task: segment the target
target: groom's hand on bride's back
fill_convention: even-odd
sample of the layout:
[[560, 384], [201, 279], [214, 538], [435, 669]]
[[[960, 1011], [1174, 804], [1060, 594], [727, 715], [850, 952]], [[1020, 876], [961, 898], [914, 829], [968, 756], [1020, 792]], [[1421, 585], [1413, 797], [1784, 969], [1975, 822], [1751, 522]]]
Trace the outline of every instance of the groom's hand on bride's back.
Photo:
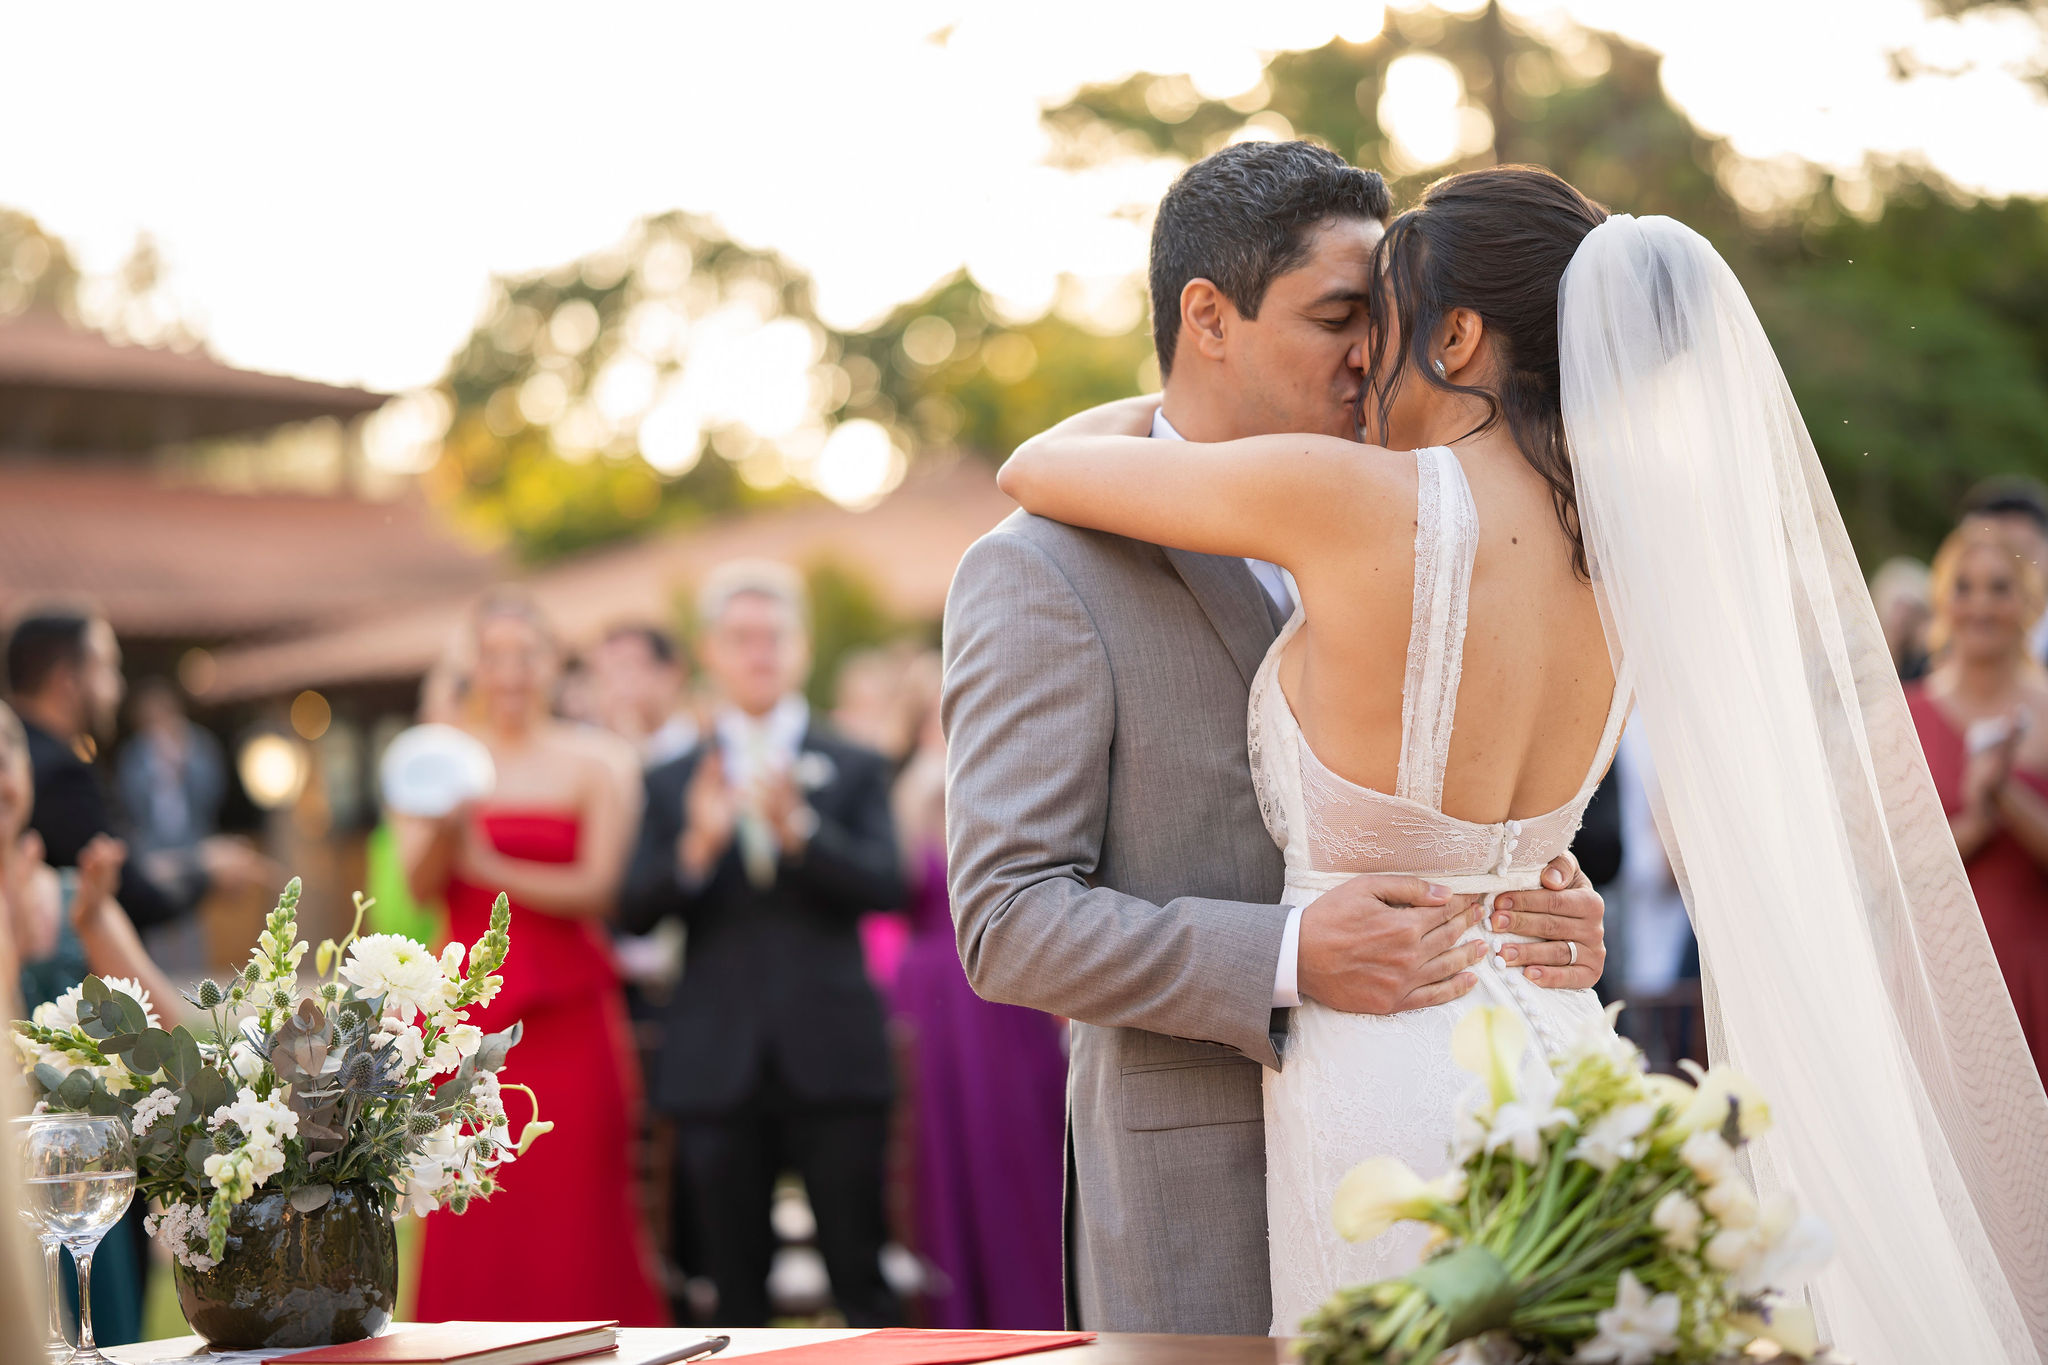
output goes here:
[[[1354, 1013], [1389, 1014], [1444, 1003], [1462, 996], [1477, 983], [1471, 972], [1488, 950], [1484, 941], [1456, 942], [1465, 931], [1485, 919], [1485, 906], [1473, 897], [1453, 896], [1417, 877], [1362, 875], [1320, 897], [1304, 910], [1300, 930], [1298, 983], [1301, 994], [1328, 1007]], [[1492, 927], [1498, 932], [1538, 937], [1546, 942], [1504, 946], [1507, 967], [1524, 969], [1531, 980], [1547, 988], [1586, 988], [1596, 983], [1604, 966], [1604, 904], [1568, 853], [1545, 867], [1542, 889], [1497, 896]]]
[[1301, 917], [1297, 977], [1300, 994], [1330, 1008], [1352, 1013], [1387, 1014], [1441, 1004], [1462, 996], [1477, 983], [1471, 971], [1487, 950], [1483, 941], [1460, 944], [1456, 940], [1483, 917], [1482, 907], [1417, 877], [1367, 874], [1336, 887], [1307, 906]]
[[1604, 941], [1604, 901], [1583, 876], [1575, 860], [1568, 854], [1553, 861], [1542, 874], [1544, 889], [1502, 893], [1495, 898], [1492, 927], [1496, 932], [1534, 937], [1544, 942], [1504, 945], [1501, 953], [1509, 969], [1521, 969], [1532, 982], [1546, 988], [1567, 989], [1591, 988], [1601, 978], [1607, 953]]

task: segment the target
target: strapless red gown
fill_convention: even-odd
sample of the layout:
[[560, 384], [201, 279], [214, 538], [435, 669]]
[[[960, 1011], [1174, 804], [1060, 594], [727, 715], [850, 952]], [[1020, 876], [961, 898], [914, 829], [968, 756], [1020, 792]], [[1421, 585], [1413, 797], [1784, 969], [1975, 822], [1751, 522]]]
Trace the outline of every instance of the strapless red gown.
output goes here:
[[[2009, 831], [1999, 830], [1964, 866], [2039, 1074], [2048, 1079], [2048, 876]], [[1907, 687], [1906, 694], [1938, 795], [1951, 816], [1962, 808], [1962, 782], [1967, 763], [1966, 738], [1918, 683]], [[2040, 795], [2048, 796], [2048, 776], [2015, 767], [2015, 777]]]
[[[498, 1172], [502, 1189], [457, 1217], [444, 1209], [427, 1216], [417, 1314], [421, 1321], [467, 1320], [556, 1321], [614, 1319], [629, 1325], [666, 1325], [670, 1318], [653, 1276], [654, 1256], [635, 1208], [632, 1148], [640, 1107], [640, 1086], [621, 989], [601, 921], [548, 915], [515, 904], [511, 908], [511, 946], [498, 999], [468, 1017], [488, 1034], [523, 1020], [524, 1032], [501, 1076], [534, 1089], [555, 1129]], [[482, 813], [483, 829], [505, 856], [554, 865], [574, 861], [579, 831], [577, 818], [559, 813], [501, 810]], [[495, 891], [453, 879], [446, 890], [450, 939], [472, 944], [486, 931]], [[506, 1096], [515, 1134], [528, 1113], [523, 1094]]]

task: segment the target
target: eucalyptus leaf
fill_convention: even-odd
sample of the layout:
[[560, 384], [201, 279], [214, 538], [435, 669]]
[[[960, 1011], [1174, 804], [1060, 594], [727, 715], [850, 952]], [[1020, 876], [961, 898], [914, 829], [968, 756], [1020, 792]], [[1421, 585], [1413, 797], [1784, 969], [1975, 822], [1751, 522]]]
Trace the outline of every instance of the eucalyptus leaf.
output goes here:
[[194, 1176], [203, 1176], [206, 1157], [214, 1154], [211, 1139], [202, 1136], [193, 1138], [185, 1147], [185, 1165]]
[[113, 994], [101, 979], [94, 975], [87, 975], [81, 983], [82, 1000], [88, 1004], [97, 1005], [109, 1000]]
[[54, 1094], [64, 1082], [66, 1074], [56, 1066], [48, 1062], [39, 1062], [32, 1073], [36, 1084], [47, 1094]]
[[100, 1085], [95, 1085], [88, 1094], [84, 1106], [87, 1112], [101, 1116], [118, 1117], [127, 1118], [127, 1107], [117, 1098]]
[[172, 1051], [166, 1066], [168, 1074], [181, 1087], [188, 1086], [205, 1065], [196, 1038], [186, 1027], [180, 1025], [171, 1031]]
[[142, 1032], [124, 1060], [129, 1069], [139, 1076], [150, 1076], [162, 1069], [171, 1058], [175, 1046], [170, 1034], [159, 1028], [147, 1028]]
[[76, 1110], [83, 1107], [92, 1093], [93, 1079], [90, 1073], [82, 1069], [76, 1069], [66, 1076], [54, 1092], [55, 1099], [67, 1109]]
[[333, 1195], [333, 1186], [325, 1183], [320, 1183], [302, 1186], [288, 1194], [288, 1201], [293, 1209], [303, 1214], [310, 1213], [327, 1204]]
[[[124, 992], [112, 992], [109, 1002], [119, 1021], [122, 1032], [139, 1034], [149, 1027], [148, 1016], [139, 1002]], [[101, 1015], [104, 1019], [109, 1011], [103, 1006]]]
[[523, 1030], [523, 1022], [516, 1022], [506, 1030], [485, 1036], [474, 1057], [478, 1070], [496, 1072], [504, 1066], [509, 1050], [520, 1040]]
[[195, 1077], [188, 1090], [200, 1115], [210, 1115], [214, 1110], [231, 1102], [233, 1097], [231, 1088], [218, 1071], [206, 1067]]

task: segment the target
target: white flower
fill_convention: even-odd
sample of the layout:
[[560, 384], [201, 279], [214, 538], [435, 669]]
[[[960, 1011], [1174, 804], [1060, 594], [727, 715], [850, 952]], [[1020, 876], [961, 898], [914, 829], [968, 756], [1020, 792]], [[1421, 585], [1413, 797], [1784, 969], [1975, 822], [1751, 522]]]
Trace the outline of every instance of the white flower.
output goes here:
[[1349, 1241], [1364, 1242], [1376, 1239], [1398, 1221], [1425, 1217], [1437, 1202], [1432, 1187], [1399, 1158], [1384, 1156], [1366, 1160], [1347, 1173], [1340, 1183], [1332, 1203], [1332, 1221], [1338, 1233]]
[[208, 1237], [208, 1211], [204, 1205], [179, 1203], [170, 1205], [160, 1214], [150, 1214], [143, 1219], [146, 1234], [162, 1242], [175, 1260], [197, 1271], [211, 1270], [218, 1263], [204, 1252]]
[[1678, 1295], [1668, 1292], [1651, 1297], [1647, 1289], [1626, 1269], [1618, 1279], [1615, 1306], [1594, 1315], [1598, 1330], [1596, 1336], [1580, 1345], [1573, 1360], [1596, 1365], [1652, 1365], [1658, 1356], [1677, 1348], [1681, 1305]]
[[445, 979], [454, 982], [461, 980], [463, 975], [463, 963], [467, 948], [459, 942], [451, 942], [443, 948], [437, 963]]
[[1655, 1108], [1646, 1102], [1618, 1107], [1609, 1111], [1587, 1129], [1569, 1152], [1570, 1157], [1581, 1160], [1603, 1172], [1610, 1172], [1623, 1161], [1632, 1159], [1639, 1154], [1640, 1144], [1636, 1141], [1650, 1126], [1655, 1116]]
[[1599, 1019], [1586, 1021], [1563, 1056], [1567, 1065], [1586, 1060], [1600, 1061], [1616, 1073], [1633, 1074], [1641, 1071], [1642, 1055], [1636, 1045], [1617, 1033], [1615, 1026], [1624, 1002], [1616, 1001], [1607, 1006]]
[[1818, 1217], [1799, 1215], [1795, 1201], [1780, 1193], [1768, 1200], [1752, 1232], [1752, 1254], [1738, 1266], [1730, 1284], [1738, 1293], [1755, 1295], [1768, 1290], [1794, 1293], [1832, 1257], [1834, 1247], [1831, 1229]]
[[1546, 1067], [1540, 1065], [1529, 1069], [1522, 1078], [1519, 1097], [1498, 1104], [1491, 1116], [1480, 1119], [1486, 1129], [1481, 1149], [1490, 1153], [1507, 1146], [1523, 1164], [1534, 1165], [1540, 1160], [1547, 1135], [1576, 1121], [1576, 1115], [1554, 1103], [1561, 1087], [1557, 1077]]
[[459, 1024], [449, 1031], [448, 1040], [454, 1047], [459, 1058], [466, 1059], [475, 1054], [480, 1047], [484, 1036], [481, 1029], [475, 1025]]
[[1728, 1120], [1732, 1107], [1737, 1115], [1738, 1133], [1743, 1140], [1751, 1139], [1768, 1130], [1771, 1124], [1771, 1110], [1760, 1089], [1745, 1075], [1728, 1066], [1719, 1065], [1703, 1070], [1689, 1060], [1681, 1063], [1695, 1077], [1696, 1089], [1691, 1102], [1675, 1121], [1679, 1132], [1710, 1130], [1718, 1132]]
[[1757, 1251], [1757, 1230], [1753, 1227], [1724, 1227], [1709, 1240], [1703, 1254], [1708, 1264], [1717, 1269], [1732, 1273], [1740, 1269]]
[[255, 1046], [246, 1040], [238, 1039], [230, 1046], [227, 1058], [227, 1065], [237, 1078], [245, 1082], [252, 1082], [262, 1074], [267, 1060]]
[[1493, 1106], [1497, 1107], [1516, 1098], [1516, 1075], [1527, 1047], [1527, 1028], [1517, 1011], [1499, 1006], [1481, 1006], [1468, 1011], [1454, 1026], [1451, 1044], [1452, 1057], [1457, 1066], [1486, 1080]]
[[1673, 1251], [1690, 1252], [1697, 1249], [1703, 1215], [1699, 1205], [1680, 1190], [1672, 1190], [1663, 1196], [1652, 1211], [1651, 1225], [1663, 1234], [1663, 1244]]
[[1754, 1195], [1743, 1180], [1735, 1178], [1723, 1180], [1704, 1191], [1699, 1199], [1702, 1207], [1724, 1227], [1747, 1228], [1757, 1224], [1760, 1210]]
[[1734, 1151], [1716, 1132], [1704, 1130], [1692, 1133], [1681, 1146], [1679, 1156], [1700, 1180], [1708, 1184], [1715, 1184], [1727, 1177], [1734, 1170]]
[[131, 1124], [133, 1134], [138, 1137], [144, 1135], [155, 1122], [175, 1111], [179, 1103], [179, 1094], [173, 1089], [165, 1088], [146, 1095], [134, 1106]]
[[1819, 1336], [1812, 1312], [1806, 1304], [1770, 1303], [1764, 1313], [1733, 1315], [1728, 1324], [1737, 1331], [1747, 1333], [1751, 1339], [1770, 1342], [1797, 1359], [1806, 1360], [1819, 1353], [1820, 1345]]
[[380, 1030], [395, 1046], [402, 1063], [408, 1070], [419, 1065], [424, 1049], [424, 1036], [419, 1028], [388, 1015], [380, 1022]]
[[395, 934], [379, 934], [357, 939], [338, 972], [366, 997], [382, 997], [387, 1010], [394, 1010], [407, 1021], [416, 1013], [436, 1007], [445, 980], [439, 960], [417, 941]]

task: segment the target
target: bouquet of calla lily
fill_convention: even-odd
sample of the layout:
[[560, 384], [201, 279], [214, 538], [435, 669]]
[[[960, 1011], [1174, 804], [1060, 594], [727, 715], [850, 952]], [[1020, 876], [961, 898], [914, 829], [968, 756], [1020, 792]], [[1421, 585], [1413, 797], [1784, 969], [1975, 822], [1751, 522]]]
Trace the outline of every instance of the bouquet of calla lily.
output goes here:
[[1459, 1347], [1461, 1361], [1580, 1361], [1590, 1365], [1688, 1365], [1732, 1358], [1742, 1351], [1804, 1361], [1824, 1358], [1800, 1290], [1833, 1250], [1829, 1230], [1781, 1195], [1761, 1203], [1737, 1168], [1737, 1151], [1771, 1124], [1769, 1105], [1748, 1080], [1728, 1068], [1692, 1069], [1693, 1081], [1644, 1072], [1639, 1051], [1611, 1031], [1616, 1008], [1549, 1066], [1528, 1058], [1525, 1026], [1512, 1010], [1483, 1006], [1463, 1017], [1453, 1034], [1453, 1059], [1478, 1077], [1454, 1114], [1453, 1169], [1427, 1182], [1397, 1159], [1375, 1157], [1349, 1172], [1337, 1193], [1332, 1215], [1341, 1234], [1355, 1242], [1377, 1238], [1399, 1220], [1417, 1220], [1434, 1227], [1432, 1250], [1407, 1276], [1340, 1291], [1304, 1324], [1307, 1365], [1424, 1365]]
[[[293, 878], [271, 913], [249, 962], [226, 985], [204, 980], [187, 1001], [206, 1016], [203, 1026], [164, 1029], [146, 993], [135, 982], [92, 977], [15, 1025], [16, 1041], [40, 1110], [121, 1115], [136, 1139], [138, 1192], [159, 1206], [147, 1224], [180, 1263], [196, 1271], [210, 1271], [223, 1255], [235, 1207], [263, 1190], [283, 1193], [302, 1214], [322, 1207], [342, 1184], [367, 1186], [388, 1213], [427, 1212], [444, 1203], [456, 1213], [497, 1188], [495, 1172], [553, 1125], [530, 1120], [514, 1140], [503, 1092], [527, 1088], [500, 1083], [498, 1075], [520, 1027], [487, 1036], [463, 1019], [497, 995], [509, 945], [507, 900], [497, 898], [488, 932], [472, 947], [452, 943], [438, 958], [421, 944], [391, 934], [322, 942], [311, 984], [298, 975], [308, 945], [297, 938], [299, 880]], [[358, 895], [356, 927], [370, 903]]]

